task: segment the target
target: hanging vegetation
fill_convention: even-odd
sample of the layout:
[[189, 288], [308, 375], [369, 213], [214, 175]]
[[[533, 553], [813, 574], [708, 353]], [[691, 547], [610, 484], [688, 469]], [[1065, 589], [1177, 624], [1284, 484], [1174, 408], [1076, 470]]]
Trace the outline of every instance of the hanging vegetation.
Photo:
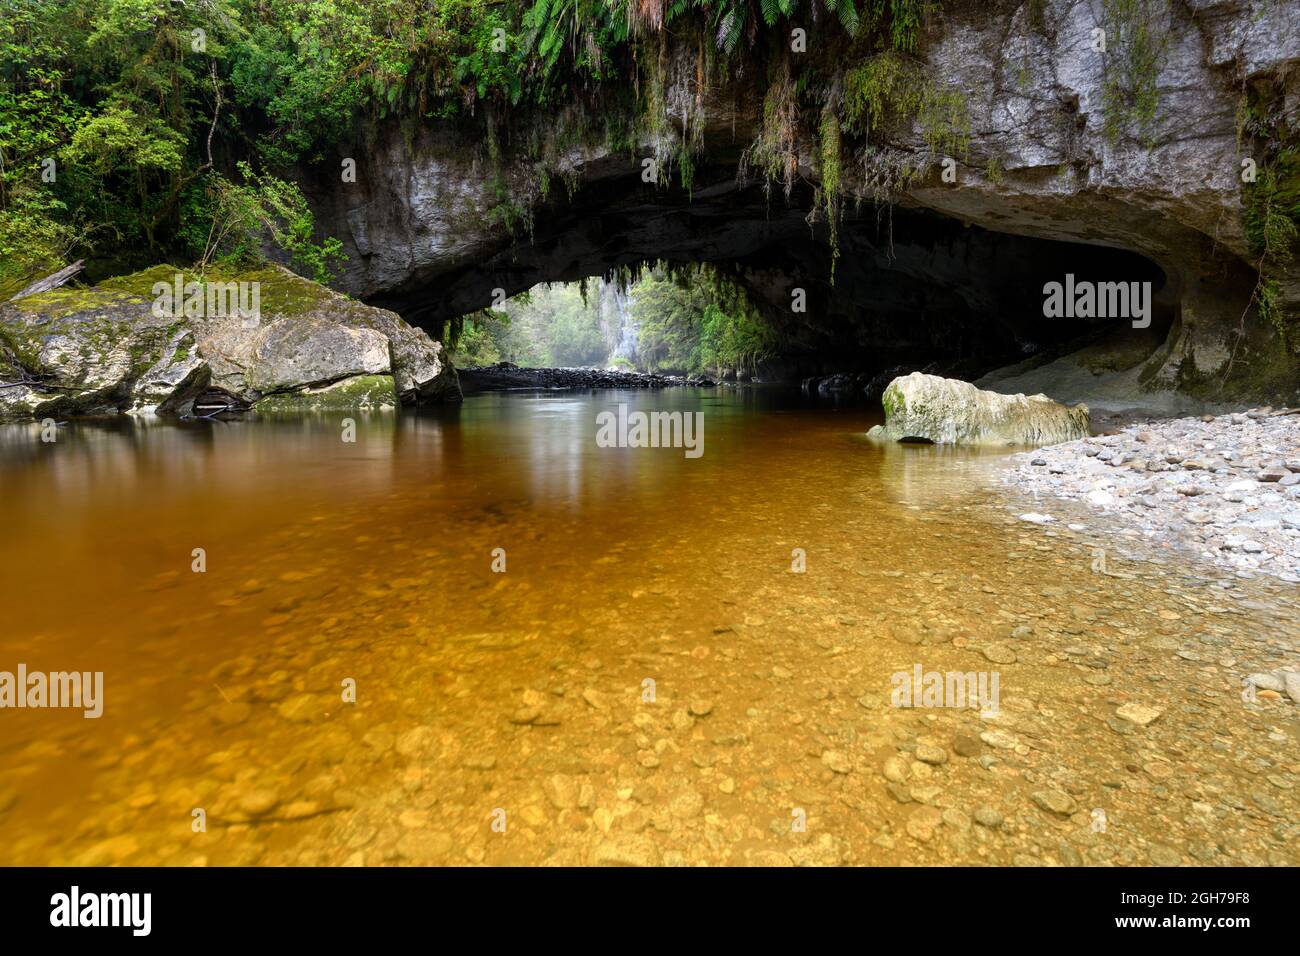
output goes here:
[[[12, 283], [76, 257], [115, 259], [135, 268], [198, 249], [201, 259], [215, 254], [200, 236], [222, 235], [222, 247], [256, 255], [256, 244], [231, 237], [231, 204], [264, 188], [296, 165], [320, 162], [336, 144], [364, 134], [366, 125], [396, 118], [409, 133], [430, 118], [451, 118], [479, 130], [494, 177], [495, 204], [487, 216], [519, 236], [529, 232], [533, 200], [550, 193], [557, 155], [592, 138], [630, 152], [649, 139], [657, 164], [657, 182], [691, 188], [703, 143], [703, 103], [711, 85], [765, 60], [774, 65], [763, 91], [763, 130], [745, 156], [749, 168], [790, 196], [798, 180], [801, 150], [821, 166], [819, 207], [830, 221], [832, 243], [841, 204], [841, 136], [860, 136], [871, 126], [854, 123], [853, 99], [832, 97], [819, 65], [831, 58], [850, 67], [883, 55], [904, 56], [915, 49], [935, 0], [444, 0], [216, 0], [185, 4], [164, 0], [6, 0], [0, 40], [0, 283]], [[871, 103], [900, 116], [913, 111], [932, 140], [954, 125], [955, 104], [936, 92], [919, 99], [904, 84], [877, 76]], [[534, 169], [529, 184], [501, 168], [500, 126], [518, 128], [521, 112], [547, 118], [528, 146]], [[818, 55], [794, 58], [787, 47], [793, 27], [818, 30]], [[694, 50], [694, 65], [668, 62], [668, 33], [676, 49]]]

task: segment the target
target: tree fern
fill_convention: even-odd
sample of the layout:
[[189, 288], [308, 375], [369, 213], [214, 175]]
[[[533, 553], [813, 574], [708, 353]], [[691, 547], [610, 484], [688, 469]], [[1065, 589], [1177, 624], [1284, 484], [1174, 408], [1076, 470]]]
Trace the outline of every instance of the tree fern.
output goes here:
[[719, 11], [717, 34], [717, 44], [718, 48], [729, 54], [734, 52], [745, 29], [748, 15], [748, 5], [742, 1], [732, 3], [728, 8]]
[[860, 18], [854, 0], [825, 0], [826, 8], [836, 15], [845, 31], [851, 36], [856, 36], [860, 25]]

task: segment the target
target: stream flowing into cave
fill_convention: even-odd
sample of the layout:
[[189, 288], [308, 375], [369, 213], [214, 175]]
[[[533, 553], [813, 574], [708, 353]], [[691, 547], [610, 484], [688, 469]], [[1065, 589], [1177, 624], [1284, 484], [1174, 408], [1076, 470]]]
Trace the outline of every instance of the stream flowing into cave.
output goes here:
[[[1295, 863], [1297, 717], [1289, 700], [1242, 700], [1240, 676], [1266, 663], [1279, 637], [1300, 633], [1295, 587], [1261, 579], [1227, 579], [1178, 555], [1112, 546], [1111, 575], [1091, 570], [1097, 541], [1124, 541], [1089, 514], [1048, 529], [1016, 519], [1034, 503], [1014, 500], [993, 481], [1005, 453], [869, 444], [862, 435], [879, 417], [863, 408], [817, 406], [775, 389], [485, 393], [452, 408], [355, 416], [355, 443], [341, 415], [228, 422], [66, 424], [45, 444], [36, 425], [0, 430], [0, 587], [4, 606], [0, 671], [103, 671], [103, 716], [29, 707], [0, 715], [0, 864], [566, 864]], [[691, 459], [679, 448], [598, 448], [596, 416], [618, 408], [703, 413], [703, 455]], [[996, 676], [997, 699], [897, 707], [898, 674]]]

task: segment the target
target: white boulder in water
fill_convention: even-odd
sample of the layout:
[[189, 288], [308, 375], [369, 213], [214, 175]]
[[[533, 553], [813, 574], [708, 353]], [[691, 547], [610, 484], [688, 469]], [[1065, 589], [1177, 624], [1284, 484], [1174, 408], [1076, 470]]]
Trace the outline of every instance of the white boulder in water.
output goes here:
[[1049, 445], [1084, 438], [1089, 435], [1089, 411], [1086, 405], [1064, 406], [1043, 395], [1008, 395], [982, 390], [967, 382], [915, 372], [892, 380], [882, 395], [886, 420], [884, 426], [874, 426], [867, 437], [880, 440], [926, 440], [939, 444], [995, 445]]

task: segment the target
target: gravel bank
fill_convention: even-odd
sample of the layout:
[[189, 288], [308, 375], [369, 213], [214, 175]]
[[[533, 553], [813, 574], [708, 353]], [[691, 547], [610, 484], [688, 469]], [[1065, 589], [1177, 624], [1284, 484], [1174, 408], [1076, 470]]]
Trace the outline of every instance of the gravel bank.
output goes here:
[[468, 366], [457, 370], [461, 385], [465, 393], [522, 388], [662, 388], [686, 386], [713, 387], [717, 384], [714, 380], [701, 376], [679, 376], [595, 368], [524, 368], [506, 362], [488, 366]]
[[[1134, 528], [1147, 538], [1187, 546], [1217, 565], [1244, 575], [1263, 573], [1300, 584], [1300, 414], [1276, 412], [1268, 408], [1239, 413], [1138, 423], [1114, 433], [1056, 445], [1015, 456], [1003, 480], [1035, 495], [1077, 500]], [[1026, 520], [1049, 524], [1055, 519], [1046, 507], [1022, 516]]]

